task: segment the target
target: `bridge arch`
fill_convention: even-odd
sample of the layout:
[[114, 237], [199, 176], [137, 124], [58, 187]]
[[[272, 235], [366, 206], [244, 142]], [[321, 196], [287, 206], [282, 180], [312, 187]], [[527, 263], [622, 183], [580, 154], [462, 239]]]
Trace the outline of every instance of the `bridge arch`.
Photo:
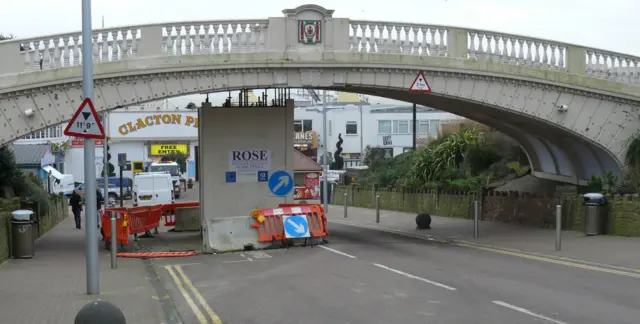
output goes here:
[[[353, 64], [327, 63], [301, 64], [294, 62], [249, 62], [244, 58], [227, 57], [226, 63], [212, 65], [211, 56], [191, 56], [187, 65], [184, 58], [155, 57], [139, 61], [112, 62], [100, 65], [96, 76], [94, 101], [98, 111], [111, 110], [119, 107], [196, 93], [280, 87], [325, 89], [355, 92], [412, 102], [456, 114], [485, 124], [495, 128], [517, 140], [528, 155], [534, 174], [539, 177], [571, 183], [584, 183], [592, 174], [601, 175], [610, 170], [619, 175], [621, 170], [628, 137], [638, 128], [628, 116], [630, 111], [637, 110], [639, 105], [633, 101], [569, 86], [544, 84], [538, 80], [476, 73], [463, 69], [438, 69], [385, 63]], [[0, 95], [4, 128], [0, 132], [0, 143], [6, 143], [34, 131], [69, 120], [82, 99], [81, 82], [76, 68], [51, 70], [47, 76], [44, 72], [26, 73], [16, 76], [23, 81]], [[433, 90], [432, 94], [417, 94], [406, 91], [419, 71], [425, 71]], [[572, 106], [567, 113], [559, 113], [556, 108], [560, 103]], [[23, 112], [35, 106], [36, 114], [27, 118]], [[597, 132], [590, 129], [593, 125], [602, 126]], [[29, 79], [38, 74], [39, 80]], [[21, 83], [31, 85], [20, 88]], [[583, 105], [574, 107], [575, 102]]]

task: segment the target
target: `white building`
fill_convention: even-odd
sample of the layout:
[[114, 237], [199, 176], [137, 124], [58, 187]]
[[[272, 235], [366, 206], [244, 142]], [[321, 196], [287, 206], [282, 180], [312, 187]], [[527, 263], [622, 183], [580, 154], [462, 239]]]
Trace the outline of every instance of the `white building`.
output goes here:
[[[381, 147], [387, 149], [390, 157], [398, 155], [412, 148], [413, 140], [413, 121], [412, 105], [407, 103], [393, 104], [372, 103], [360, 99], [356, 94], [340, 93], [337, 99], [327, 105], [328, 150], [331, 155], [335, 152], [339, 133], [343, 139], [342, 152], [346, 165], [358, 165], [363, 158], [367, 147]], [[427, 107], [418, 106], [416, 115], [417, 125], [417, 145], [425, 145], [429, 139], [438, 136], [441, 124], [463, 119], [462, 117], [452, 114], [435, 110]], [[322, 156], [325, 151], [323, 140], [322, 105], [296, 108], [294, 114], [294, 131], [298, 132], [313, 131], [317, 132], [319, 142], [318, 155]]]
[[[119, 109], [109, 113], [104, 127], [110, 140], [109, 144], [112, 164], [117, 167], [117, 157], [119, 153], [126, 153], [128, 161], [140, 161], [147, 162], [156, 161], [171, 150], [180, 151], [188, 156], [186, 177], [196, 178], [197, 162], [198, 130], [197, 111], [185, 108], [190, 101], [199, 106], [204, 99], [204, 95], [195, 95]], [[342, 154], [347, 166], [360, 164], [367, 146], [387, 148], [390, 157], [403, 153], [412, 147], [412, 104], [376, 101], [383, 98], [369, 98], [347, 93], [331, 93], [328, 97], [327, 113], [328, 125], [328, 150], [331, 155], [335, 152], [339, 134], [343, 135]], [[79, 139], [70, 139], [63, 135], [64, 124], [29, 134], [15, 144], [66, 143], [63, 168], [62, 173], [71, 173], [78, 182], [84, 182], [83, 140]], [[303, 106], [294, 110], [294, 132], [314, 131], [317, 135], [319, 157], [325, 152], [322, 134], [322, 107], [303, 90], [298, 91], [292, 90], [292, 97]], [[418, 145], [425, 144], [429, 138], [437, 137], [440, 124], [462, 118], [455, 115], [419, 106], [417, 112], [417, 133]], [[103, 140], [96, 140], [95, 164], [97, 176], [101, 176], [103, 160]], [[219, 93], [211, 96], [211, 102], [223, 102], [227, 94]], [[257, 101], [257, 96], [251, 95], [249, 102]], [[131, 171], [126, 171], [123, 176], [132, 177]]]

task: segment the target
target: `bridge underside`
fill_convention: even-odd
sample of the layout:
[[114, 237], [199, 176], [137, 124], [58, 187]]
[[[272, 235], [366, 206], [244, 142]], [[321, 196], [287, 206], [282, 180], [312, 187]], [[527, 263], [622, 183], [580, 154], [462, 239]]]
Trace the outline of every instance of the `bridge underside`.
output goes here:
[[[211, 70], [211, 62], [204, 60], [218, 57], [199, 57], [210, 64], [185, 68], [179, 60], [176, 64], [178, 71], [169, 73], [153, 67], [167, 65], [163, 56], [158, 64], [146, 59], [142, 72], [123, 65], [124, 75], [96, 79], [94, 103], [99, 112], [161, 99], [198, 93], [221, 92], [257, 88], [311, 88], [355, 92], [415, 103], [459, 115], [482, 123], [498, 130], [518, 141], [528, 156], [534, 176], [566, 183], [584, 185], [592, 175], [602, 176], [611, 170], [619, 178], [628, 141], [640, 126], [632, 112], [638, 108], [632, 103], [619, 103], [606, 98], [600, 98], [586, 92], [578, 93], [569, 88], [555, 87], [533, 88], [534, 82], [520, 81], [516, 86], [511, 79], [477, 76], [470, 79], [466, 73], [433, 72], [429, 74], [433, 94], [413, 93], [406, 91], [415, 77], [415, 69], [381, 68], [365, 71], [353, 68], [331, 67], [310, 70], [301, 68], [233, 69]], [[19, 87], [0, 94], [0, 106], [4, 109], [1, 115], [6, 123], [0, 134], [0, 143], [4, 144], [48, 126], [68, 121], [82, 98], [80, 78], [59, 80], [61, 71], [79, 73], [79, 69], [60, 70], [55, 73], [41, 72], [26, 73], [15, 79], [27, 83], [41, 73], [55, 81], [47, 84], [41, 76], [43, 86], [22, 91]], [[572, 102], [572, 108], [560, 117], [554, 108], [561, 102]], [[28, 109], [36, 112], [25, 116]]]
[[531, 166], [533, 175], [540, 178], [572, 184], [581, 185], [586, 185], [591, 175], [604, 176], [609, 170], [621, 179], [621, 169], [618, 161], [602, 148], [589, 142], [570, 132], [536, 119], [508, 110], [503, 110], [456, 98], [420, 94], [383, 89], [369, 90], [354, 89], [350, 91], [415, 103], [452, 113], [479, 122], [495, 129], [511, 137], [520, 144], [527, 155]]

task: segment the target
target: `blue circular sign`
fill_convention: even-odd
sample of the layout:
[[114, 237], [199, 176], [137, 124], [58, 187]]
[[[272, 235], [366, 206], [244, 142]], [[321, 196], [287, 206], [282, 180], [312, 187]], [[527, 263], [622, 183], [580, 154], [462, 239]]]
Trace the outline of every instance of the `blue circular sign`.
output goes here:
[[285, 196], [290, 193], [293, 189], [294, 185], [293, 178], [289, 173], [285, 171], [280, 170], [271, 174], [268, 181], [268, 185], [271, 193], [277, 196]]

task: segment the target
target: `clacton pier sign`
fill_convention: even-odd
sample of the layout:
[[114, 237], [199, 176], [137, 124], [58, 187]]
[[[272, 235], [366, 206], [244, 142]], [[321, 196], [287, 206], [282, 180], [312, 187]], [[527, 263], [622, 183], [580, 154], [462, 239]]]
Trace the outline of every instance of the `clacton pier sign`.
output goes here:
[[155, 114], [137, 118], [136, 119], [122, 124], [118, 126], [118, 132], [122, 135], [126, 135], [144, 128], [162, 125], [182, 125], [197, 128], [198, 126], [198, 118], [193, 116], [174, 113], [166, 113], [164, 114]]
[[157, 112], [125, 112], [110, 115], [109, 121], [110, 123], [111, 137], [119, 137], [125, 139], [140, 138], [140, 139], [169, 138], [197, 138], [199, 122], [198, 121], [197, 112], [188, 111], [184, 112], [173, 111], [161, 113]]

